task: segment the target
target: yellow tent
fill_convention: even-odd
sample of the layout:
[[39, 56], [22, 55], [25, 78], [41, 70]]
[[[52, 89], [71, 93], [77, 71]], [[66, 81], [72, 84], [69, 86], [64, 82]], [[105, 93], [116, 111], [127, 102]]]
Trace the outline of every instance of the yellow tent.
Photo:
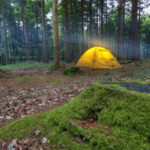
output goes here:
[[96, 69], [118, 69], [122, 68], [122, 67], [117, 60], [111, 53], [109, 50], [102, 47], [95, 47], [91, 48], [84, 53], [79, 60], [76, 66], [81, 67]]

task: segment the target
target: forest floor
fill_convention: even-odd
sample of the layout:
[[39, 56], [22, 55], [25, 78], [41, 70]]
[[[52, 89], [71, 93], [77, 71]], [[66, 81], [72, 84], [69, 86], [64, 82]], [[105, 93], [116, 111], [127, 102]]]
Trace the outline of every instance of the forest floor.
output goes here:
[[[123, 69], [113, 70], [102, 70], [92, 71], [91, 69], [85, 70], [81, 70], [84, 72], [71, 77], [62, 74], [62, 69], [56, 70], [51, 70], [45, 67], [32, 67], [13, 69], [2, 69], [11, 75], [10, 77], [0, 79], [0, 122], [18, 118], [35, 113], [43, 112], [61, 105], [68, 102], [69, 100], [74, 98], [82, 91], [83, 91], [88, 84], [96, 82], [115, 81], [150, 81], [150, 64], [146, 61], [137, 61], [132, 63], [122, 64]], [[65, 67], [75, 66], [75, 63], [71, 63]]]
[[[83, 70], [82, 69], [83, 73], [76, 75], [72, 77], [66, 76], [62, 74], [62, 69], [54, 70], [50, 70], [50, 68], [44, 67], [31, 67], [12, 69], [2, 69], [11, 75], [9, 77], [0, 79], [0, 129], [8, 122], [27, 116], [31, 114], [35, 114], [47, 111], [63, 105], [69, 102], [70, 100], [75, 98], [78, 94], [84, 90], [87, 85], [95, 82], [116, 81], [150, 81], [150, 63], [147, 61], [135, 61], [131, 63], [122, 64], [123, 69], [113, 70], [101, 70], [93, 71], [89, 69]], [[71, 63], [66, 65], [66, 67], [75, 66], [75, 63]]]

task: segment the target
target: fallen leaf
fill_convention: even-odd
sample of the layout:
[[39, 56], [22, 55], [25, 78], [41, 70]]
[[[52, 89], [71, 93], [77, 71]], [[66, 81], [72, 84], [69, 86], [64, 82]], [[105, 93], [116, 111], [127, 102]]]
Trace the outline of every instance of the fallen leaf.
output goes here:
[[20, 150], [23, 150], [22, 146], [18, 145], [15, 146]]
[[15, 140], [12, 140], [11, 144], [15, 146], [17, 145], [17, 138], [13, 139]]
[[10, 116], [6, 116], [6, 118], [7, 120], [11, 120], [13, 118]]
[[8, 143], [7, 143], [4, 141], [2, 141], [2, 149], [7, 147]]
[[7, 150], [17, 150], [13, 147], [15, 146], [11, 143], [10, 143], [7, 148]]
[[29, 143], [29, 139], [25, 139], [23, 142], [24, 145], [27, 145]]
[[94, 122], [94, 119], [87, 119], [88, 122]]
[[43, 148], [41, 147], [39, 147], [39, 150], [43, 150]]
[[45, 136], [42, 140], [42, 143], [46, 143], [47, 139]]
[[36, 135], [37, 137], [40, 133], [40, 130], [38, 130], [34, 132]]
[[28, 150], [40, 150], [38, 148], [34, 147], [29, 147]]
[[75, 139], [77, 142], [78, 143], [84, 143], [81, 138], [80, 136], [76, 136]]

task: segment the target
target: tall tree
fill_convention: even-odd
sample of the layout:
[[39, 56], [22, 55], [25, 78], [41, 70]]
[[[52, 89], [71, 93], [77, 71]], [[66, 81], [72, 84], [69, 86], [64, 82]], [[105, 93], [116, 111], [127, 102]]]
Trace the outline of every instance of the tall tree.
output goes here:
[[25, 47], [26, 55], [26, 59], [28, 62], [29, 58], [29, 46], [28, 39], [27, 28], [26, 17], [25, 6], [25, 2], [26, 1], [22, 0], [22, 13], [23, 23], [24, 37]]
[[70, 47], [69, 36], [69, 27], [68, 12], [68, 1], [66, 0], [64, 0], [64, 4], [65, 18], [65, 47], [66, 49], [65, 54], [65, 58], [66, 62], [71, 62], [72, 60], [72, 56]]
[[92, 26], [93, 22], [92, 17], [92, 1], [94, 0], [89, 0], [89, 9], [90, 21], [90, 25], [89, 23], [90, 28], [89, 31], [90, 37], [89, 41], [90, 39], [89, 43], [90, 41], [90, 46], [91, 48], [93, 43], [92, 42], [93, 38], [91, 37], [93, 37], [92, 32]]
[[104, 38], [103, 40], [104, 36], [103, 38], [104, 35], [104, 31], [103, 28], [104, 24], [103, 20], [104, 10], [104, 0], [101, 0], [101, 37], [102, 47], [104, 44], [103, 45]]
[[132, 0], [132, 13], [131, 28], [131, 52], [132, 50], [131, 59], [134, 60], [138, 60], [140, 57], [140, 53], [138, 45], [138, 23], [137, 18], [138, 4], [138, 0]]
[[124, 58], [124, 0], [118, 0], [119, 4], [118, 2], [118, 50], [117, 53], [118, 51], [117, 57], [119, 60], [123, 60]]
[[48, 54], [47, 41], [46, 30], [45, 17], [45, 0], [41, 0], [42, 14], [42, 19], [43, 33], [43, 46], [44, 58], [44, 62], [47, 63], [48, 63]]
[[57, 16], [58, 12], [57, 7], [57, 0], [52, 0], [53, 14], [53, 35], [54, 39], [53, 37], [54, 41], [53, 39], [54, 54], [54, 62], [55, 68], [56, 68], [60, 67], [60, 63], [59, 52], [59, 42], [58, 27], [58, 21]]
[[81, 36], [82, 40], [81, 38], [81, 43], [82, 55], [84, 52], [84, 14], [83, 11], [84, 13], [83, 5], [84, 7], [83, 3], [84, 5], [84, 0], [81, 0]]
[[106, 28], [105, 33], [106, 41], [105, 39], [106, 43], [105, 41], [106, 44], [105, 45], [107, 46], [108, 37], [107, 32], [108, 34], [108, 22], [107, 24], [108, 20], [108, 8], [107, 4], [108, 6], [107, 2], [108, 4], [107, 0], [106, 1]]
[[9, 53], [8, 48], [7, 37], [6, 24], [5, 18], [5, 14], [4, 9], [5, 11], [4, 6], [4, 0], [2, 0], [2, 6], [1, 4], [2, 8], [2, 14], [3, 28], [4, 37], [5, 51], [5, 63], [8, 64], [9, 64]]

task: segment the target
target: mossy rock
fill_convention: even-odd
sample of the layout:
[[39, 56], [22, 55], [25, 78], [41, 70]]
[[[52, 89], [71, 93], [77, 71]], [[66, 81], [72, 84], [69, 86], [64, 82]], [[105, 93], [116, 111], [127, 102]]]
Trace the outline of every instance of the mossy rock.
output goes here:
[[144, 81], [140, 82], [142, 81], [129, 81], [131, 82], [127, 81], [112, 81], [110, 82], [101, 82], [101, 84], [116, 84], [120, 86], [127, 88], [125, 89], [136, 91], [142, 93], [150, 93], [150, 83]]
[[[34, 131], [39, 130], [46, 135], [48, 139], [47, 144], [52, 145], [61, 146], [65, 146], [64, 150], [96, 150], [94, 149], [105, 150], [107, 149], [112, 150], [142, 150], [150, 148], [150, 95], [148, 94], [131, 91], [117, 85], [102, 85], [97, 83], [90, 85], [80, 94], [73, 100], [67, 104], [55, 109], [45, 113], [36, 115], [32, 115], [21, 119], [7, 125], [0, 130], [0, 139], [6, 140], [11, 139], [18, 138], [18, 139], [26, 137], [30, 133]], [[86, 129], [79, 126], [72, 122], [79, 121], [93, 118], [100, 126], [90, 129]], [[80, 137], [83, 142], [79, 144], [76, 140], [76, 137]], [[104, 130], [108, 128], [112, 130]]]
[[82, 72], [79, 67], [68, 67], [70, 68], [66, 68], [63, 70], [63, 74], [69, 76], [73, 76], [78, 73], [82, 73]]

